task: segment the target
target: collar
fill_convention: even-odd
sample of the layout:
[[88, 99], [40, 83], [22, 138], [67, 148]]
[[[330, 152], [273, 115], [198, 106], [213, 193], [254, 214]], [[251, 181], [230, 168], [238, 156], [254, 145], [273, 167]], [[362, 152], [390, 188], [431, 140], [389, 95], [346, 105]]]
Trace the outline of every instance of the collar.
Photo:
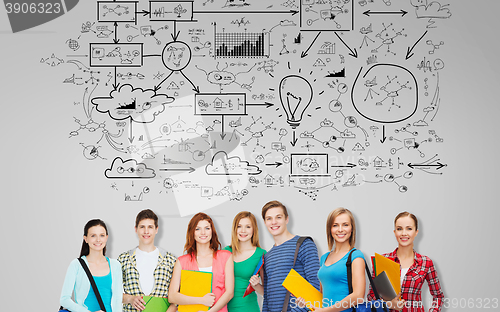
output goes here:
[[[160, 258], [162, 258], [166, 256], [168, 252], [162, 248], [157, 246], [156, 247], [159, 251]], [[136, 250], [138, 247], [137, 245], [136, 247], [128, 251], [129, 256], [131, 257], [135, 257]]]
[[[421, 255], [414, 250], [413, 249], [414, 257], [414, 262], [410, 268], [409, 269], [409, 270], [413, 269], [417, 267], [421, 267], [423, 260]], [[392, 252], [387, 254], [387, 257], [390, 258], [397, 263], [400, 264], [400, 261], [397, 255], [398, 248], [397, 248]]]

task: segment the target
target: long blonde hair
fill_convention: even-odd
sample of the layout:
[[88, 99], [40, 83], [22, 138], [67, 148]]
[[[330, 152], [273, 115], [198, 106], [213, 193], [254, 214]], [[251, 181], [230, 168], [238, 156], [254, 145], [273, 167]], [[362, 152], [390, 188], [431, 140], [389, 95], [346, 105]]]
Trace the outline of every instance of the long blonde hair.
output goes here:
[[332, 211], [328, 216], [326, 225], [326, 229], [328, 245], [329, 250], [332, 250], [334, 245], [335, 241], [331, 233], [331, 229], [333, 225], [334, 221], [336, 217], [342, 214], [347, 214], [350, 218], [351, 225], [352, 227], [352, 231], [351, 235], [349, 239], [349, 242], [351, 249], [354, 248], [356, 239], [356, 229], [355, 222], [354, 218], [352, 214], [348, 209], [341, 207]]
[[239, 247], [239, 243], [237, 235], [237, 231], [238, 225], [241, 219], [245, 218], [249, 218], [251, 222], [253, 229], [253, 234], [251, 240], [253, 246], [260, 247], [257, 222], [255, 216], [250, 212], [246, 211], [242, 211], [236, 215], [233, 221], [232, 229], [231, 242], [231, 247], [234, 254], [238, 253], [240, 252]]

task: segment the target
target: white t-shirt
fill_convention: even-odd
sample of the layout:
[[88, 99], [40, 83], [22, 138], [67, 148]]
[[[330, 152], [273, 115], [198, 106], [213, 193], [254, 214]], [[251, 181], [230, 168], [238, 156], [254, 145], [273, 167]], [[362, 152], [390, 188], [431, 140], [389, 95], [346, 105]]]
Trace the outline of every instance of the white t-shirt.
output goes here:
[[210, 272], [208, 273], [212, 272], [212, 266], [208, 267], [202, 268], [199, 268], [200, 273], [201, 272]]
[[135, 253], [136, 259], [136, 267], [139, 273], [139, 282], [141, 289], [145, 295], [149, 295], [153, 290], [155, 282], [154, 275], [154, 271], [158, 264], [159, 252], [158, 248], [151, 252], [145, 252], [137, 248]]
[[407, 273], [409, 269], [410, 268], [401, 268], [401, 272], [400, 283], [402, 285], [405, 278], [405, 276]]

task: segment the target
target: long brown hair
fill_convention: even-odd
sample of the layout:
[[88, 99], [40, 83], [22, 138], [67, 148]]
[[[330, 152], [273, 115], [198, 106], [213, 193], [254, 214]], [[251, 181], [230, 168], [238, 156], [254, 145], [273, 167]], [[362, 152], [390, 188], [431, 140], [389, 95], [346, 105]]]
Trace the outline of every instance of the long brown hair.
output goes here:
[[[106, 235], [108, 235], [108, 231], [106, 225], [102, 220], [98, 219], [93, 219], [89, 221], [85, 224], [84, 231], [84, 236], [87, 236], [88, 234], [89, 229], [95, 226], [101, 226], [105, 229]], [[90, 249], [88, 243], [83, 238], [82, 249], [81, 247], [80, 257], [89, 255]], [[106, 245], [103, 249], [103, 254], [105, 257], [106, 249]]]
[[332, 249], [334, 245], [335, 241], [331, 233], [331, 229], [333, 225], [335, 218], [340, 215], [345, 213], [346, 214], [350, 217], [350, 219], [352, 230], [351, 236], [349, 238], [350, 249], [354, 248], [356, 239], [356, 228], [354, 218], [352, 214], [348, 209], [341, 207], [331, 211], [327, 219], [326, 228], [326, 229], [328, 245], [329, 250], [333, 250]]
[[189, 222], [187, 231], [186, 236], [186, 242], [184, 247], [184, 251], [192, 257], [195, 258], [197, 255], [196, 242], [194, 237], [195, 235], [195, 231], [197, 226], [200, 221], [208, 221], [212, 230], [212, 235], [210, 243], [210, 247], [214, 252], [214, 259], [216, 256], [216, 251], [221, 248], [221, 244], [218, 239], [217, 233], [215, 229], [214, 224], [211, 218], [206, 214], [201, 212], [194, 215]]
[[257, 222], [255, 216], [250, 212], [246, 211], [242, 211], [236, 215], [233, 221], [232, 230], [231, 243], [231, 247], [234, 254], [240, 252], [239, 247], [239, 243], [237, 235], [237, 231], [240, 220], [244, 218], [248, 218], [251, 222], [253, 229], [253, 234], [251, 240], [252, 246], [260, 247], [259, 241], [258, 228]]

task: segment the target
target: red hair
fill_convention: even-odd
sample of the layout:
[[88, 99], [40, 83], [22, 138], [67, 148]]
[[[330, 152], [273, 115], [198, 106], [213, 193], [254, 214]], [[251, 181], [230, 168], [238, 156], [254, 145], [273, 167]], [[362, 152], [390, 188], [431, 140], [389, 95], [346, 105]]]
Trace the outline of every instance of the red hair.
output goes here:
[[208, 221], [212, 230], [212, 235], [210, 243], [210, 247], [214, 252], [214, 259], [216, 255], [215, 251], [218, 251], [221, 247], [221, 243], [219, 242], [217, 234], [212, 220], [207, 214], [200, 212], [193, 216], [189, 222], [187, 231], [186, 236], [186, 242], [183, 250], [193, 258], [195, 258], [197, 255], [196, 243], [194, 235], [197, 226], [200, 221]]

